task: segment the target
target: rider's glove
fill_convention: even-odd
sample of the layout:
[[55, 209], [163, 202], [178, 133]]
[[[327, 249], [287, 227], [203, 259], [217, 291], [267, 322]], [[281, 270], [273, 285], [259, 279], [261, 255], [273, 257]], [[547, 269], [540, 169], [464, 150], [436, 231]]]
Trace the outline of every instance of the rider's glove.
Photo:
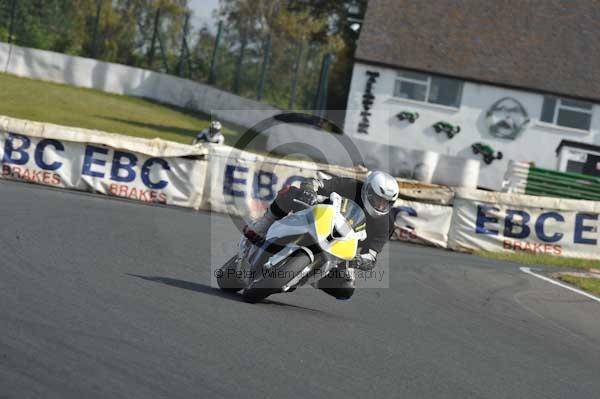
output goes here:
[[318, 196], [316, 192], [311, 190], [305, 190], [301, 189], [299, 193], [300, 200], [305, 203], [311, 206], [316, 204], [318, 201]]
[[355, 256], [350, 262], [350, 267], [353, 268], [366, 271], [372, 270], [376, 266], [376, 261], [377, 251], [369, 250], [368, 252]]
[[301, 188], [291, 187], [290, 190], [290, 194], [293, 199], [290, 204], [290, 207], [293, 212], [297, 212], [306, 208], [307, 205], [311, 206], [317, 203], [318, 198], [316, 192], [310, 190], [306, 190]]
[[319, 189], [323, 188], [323, 184], [319, 179], [313, 178], [305, 178], [300, 185], [300, 188], [307, 191], [318, 192]]

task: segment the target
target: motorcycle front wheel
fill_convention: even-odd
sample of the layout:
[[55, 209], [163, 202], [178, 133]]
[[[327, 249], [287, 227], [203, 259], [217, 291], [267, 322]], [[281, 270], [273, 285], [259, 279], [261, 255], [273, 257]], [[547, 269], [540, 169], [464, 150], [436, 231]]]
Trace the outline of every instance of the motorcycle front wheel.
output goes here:
[[216, 273], [217, 284], [221, 290], [234, 293], [240, 291], [244, 286], [242, 282], [239, 279], [236, 274], [236, 269], [237, 255], [235, 255], [220, 268]]
[[274, 266], [272, 270], [264, 271], [259, 278], [253, 281], [250, 286], [242, 291], [242, 298], [245, 302], [252, 303], [260, 302], [272, 294], [278, 293], [282, 292], [282, 287], [289, 283], [293, 279], [299, 275], [305, 268], [311, 264], [311, 259], [304, 251], [298, 250], [292, 254], [279, 265]]

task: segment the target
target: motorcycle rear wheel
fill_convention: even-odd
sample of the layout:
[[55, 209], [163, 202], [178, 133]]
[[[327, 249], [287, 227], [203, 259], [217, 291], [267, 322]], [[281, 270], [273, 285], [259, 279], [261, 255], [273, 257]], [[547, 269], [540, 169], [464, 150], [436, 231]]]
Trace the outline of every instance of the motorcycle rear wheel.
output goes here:
[[292, 279], [300, 274], [307, 266], [311, 264], [311, 259], [304, 251], [298, 250], [292, 254], [279, 265], [275, 266], [273, 270], [264, 272], [259, 279], [254, 281], [250, 286], [242, 291], [242, 298], [245, 302], [252, 303], [256, 303], [261, 301], [273, 294], [282, 292], [282, 287], [289, 283]]

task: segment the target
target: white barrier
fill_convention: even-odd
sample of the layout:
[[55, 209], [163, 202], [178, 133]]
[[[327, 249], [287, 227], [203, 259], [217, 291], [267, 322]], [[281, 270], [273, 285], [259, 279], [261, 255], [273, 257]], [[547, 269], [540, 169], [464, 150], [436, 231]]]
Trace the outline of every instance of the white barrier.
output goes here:
[[429, 245], [445, 248], [447, 247], [448, 235], [451, 223], [452, 215], [452, 207], [432, 204], [428, 204], [412, 201], [397, 200], [394, 206], [393, 211], [395, 215], [394, 231], [392, 235], [392, 240], [397, 240]]
[[212, 146], [209, 150], [204, 209], [241, 216], [248, 216], [255, 218], [262, 215], [269, 204], [284, 185], [298, 185], [305, 177], [316, 177], [318, 171], [323, 171], [338, 176], [360, 177], [365, 174], [362, 170], [332, 166], [303, 161], [292, 161], [262, 156], [224, 146]]
[[528, 176], [531, 163], [525, 162], [517, 162], [511, 160], [508, 165], [507, 170], [504, 176], [503, 187], [503, 192], [525, 194]]
[[0, 153], [2, 178], [82, 191], [88, 191], [146, 202], [200, 208], [207, 165], [206, 161], [198, 161], [173, 155], [205, 155], [208, 150], [163, 141], [131, 138], [126, 136], [103, 134], [99, 132], [24, 121], [0, 116]]
[[[75, 190], [89, 191], [136, 200], [209, 210], [243, 216], [259, 216], [283, 185], [296, 183], [320, 170], [339, 176], [364, 177], [364, 170], [345, 168], [314, 163], [270, 158], [222, 146], [192, 146], [159, 140], [150, 140], [0, 117], [0, 177]], [[586, 201], [458, 189], [453, 201], [453, 207], [400, 200], [395, 205], [396, 213], [394, 239], [416, 242], [463, 251], [483, 250], [492, 251], [545, 253], [559, 256], [600, 259], [600, 252], [598, 247], [600, 202]]]
[[198, 156], [205, 155], [209, 152], [206, 147], [200, 147], [159, 139], [148, 139], [129, 136], [88, 129], [70, 127], [46, 123], [34, 122], [0, 115], [0, 131], [16, 133], [32, 137], [53, 139], [78, 143], [92, 143], [104, 145], [119, 149], [123, 149], [155, 157], [169, 157]]
[[600, 251], [598, 246], [600, 202], [584, 201], [514, 194], [496, 193], [473, 190], [458, 190], [454, 202], [454, 209], [448, 245], [452, 249], [462, 251], [482, 250], [496, 252], [522, 252], [548, 254], [557, 256], [600, 259]]
[[253, 217], [261, 215], [283, 185], [301, 181], [304, 177], [314, 177], [319, 169], [340, 176], [360, 176], [365, 171], [313, 163], [271, 158], [223, 146], [194, 146], [156, 139], [152, 140], [43, 123], [33, 122], [0, 116], [0, 155], [2, 172], [0, 177], [75, 190], [88, 191], [146, 202], [153, 202]]

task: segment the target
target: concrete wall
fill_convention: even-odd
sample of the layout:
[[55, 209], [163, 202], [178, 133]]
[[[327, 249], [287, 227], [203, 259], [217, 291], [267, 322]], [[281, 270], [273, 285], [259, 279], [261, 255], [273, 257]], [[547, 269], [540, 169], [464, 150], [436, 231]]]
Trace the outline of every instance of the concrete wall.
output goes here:
[[147, 98], [180, 107], [184, 107], [212, 114], [217, 118], [242, 126], [249, 127], [263, 119], [271, 116], [281, 111], [276, 108], [260, 102], [251, 100], [199, 83], [169, 75], [132, 67], [47, 51], [26, 48], [0, 43], [0, 71], [18, 76], [95, 89], [113, 93]]
[[[541, 94], [466, 82], [464, 82], [461, 105], [458, 109], [393, 97], [393, 92], [397, 70], [356, 63], [354, 70], [344, 131], [351, 136], [369, 141], [418, 150], [426, 150], [438, 152], [445, 155], [477, 160], [481, 160], [481, 156], [473, 154], [471, 145], [476, 142], [483, 142], [502, 152], [504, 156], [502, 160], [496, 160], [490, 165], [481, 162], [479, 185], [487, 188], [500, 189], [509, 160], [522, 161], [533, 161], [537, 166], [553, 169], [557, 168], [557, 157], [555, 151], [562, 138], [582, 142], [600, 144], [600, 106], [594, 105], [591, 130], [587, 132], [545, 124], [540, 121], [543, 99]], [[514, 140], [496, 138], [489, 133], [486, 121], [486, 113], [493, 104], [503, 97], [511, 97], [520, 102], [528, 113], [530, 120], [523, 132]], [[372, 88], [372, 93], [375, 97], [367, 135], [357, 132], [361, 116], [363, 96], [368, 78], [366, 71], [376, 71], [380, 74]], [[450, 140], [442, 133], [436, 134], [431, 125], [441, 120], [461, 126], [461, 132]], [[418, 112], [420, 117], [414, 124], [399, 121], [394, 115], [405, 110]]]

